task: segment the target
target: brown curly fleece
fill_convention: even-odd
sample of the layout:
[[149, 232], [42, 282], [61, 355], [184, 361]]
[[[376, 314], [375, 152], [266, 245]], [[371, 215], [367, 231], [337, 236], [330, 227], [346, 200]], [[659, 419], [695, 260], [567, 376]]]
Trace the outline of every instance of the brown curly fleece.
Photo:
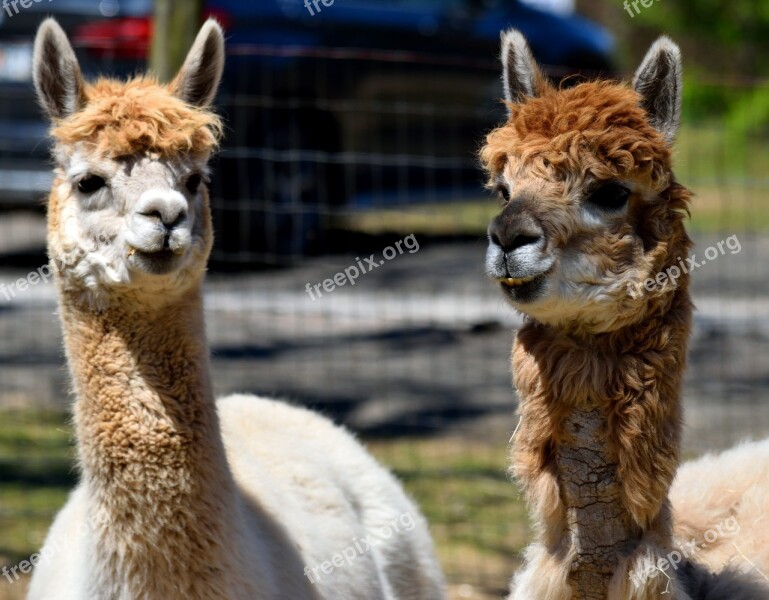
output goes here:
[[606, 82], [590, 82], [569, 89], [558, 90], [550, 86], [543, 86], [541, 96], [530, 99], [526, 103], [509, 105], [511, 114], [506, 124], [490, 133], [481, 152], [482, 164], [493, 177], [500, 174], [511, 156], [526, 163], [542, 162], [552, 165], [561, 178], [568, 179], [586, 170], [600, 179], [629, 176], [658, 191], [667, 186], [671, 173], [671, 152], [661, 135], [650, 125], [640, 104], [640, 96], [630, 88]]
[[[604, 505], [605, 527], [615, 529], [614, 541], [628, 543], [626, 557], [646, 538], [653, 535], [663, 547], [669, 545], [669, 522], [666, 498], [679, 462], [681, 419], [680, 394], [692, 313], [688, 274], [683, 274], [674, 286], [662, 286], [645, 295], [607, 331], [596, 332], [577, 321], [558, 327], [529, 320], [517, 334], [513, 355], [515, 382], [520, 399], [520, 425], [512, 453], [512, 470], [525, 491], [542, 543], [562, 564], [553, 568], [567, 579], [560, 585], [548, 584], [546, 593], [555, 598], [604, 598], [619, 566], [620, 556], [600, 556], [602, 544], [579, 538], [586, 527], [581, 518], [597, 518], [589, 512], [591, 501]], [[548, 195], [531, 208], [557, 247], [574, 246], [595, 261], [606, 262], [607, 271], [621, 272], [634, 256], [620, 247], [628, 230], [642, 239], [645, 264], [641, 271], [651, 276], [679, 263], [692, 246], [683, 224], [689, 210], [690, 192], [675, 182], [671, 167], [671, 151], [659, 132], [650, 125], [635, 90], [614, 83], [592, 82], [561, 91], [544, 84], [540, 96], [510, 106], [510, 117], [504, 125], [490, 133], [480, 155], [492, 185], [505, 173], [549, 180]], [[565, 200], [570, 191], [583, 185], [588, 178], [601, 181], [619, 178], [632, 181], [647, 194], [633, 193], [627, 220], [605, 236], [580, 239], [573, 207]], [[600, 457], [607, 476], [595, 486], [581, 480], [573, 465], [586, 450]], [[589, 414], [600, 415], [595, 439], [586, 437]], [[650, 599], [665, 590], [660, 577], [646, 590]]]
[[221, 119], [211, 111], [191, 106], [175, 96], [169, 87], [159, 85], [153, 77], [143, 76], [127, 82], [102, 78], [92, 85], [87, 85], [84, 93], [86, 101], [84, 109], [57, 123], [52, 133], [59, 143], [66, 145], [85, 143], [102, 155], [114, 158], [145, 152], [157, 153], [162, 156], [173, 156], [183, 153], [203, 153], [216, 149], [222, 134]]

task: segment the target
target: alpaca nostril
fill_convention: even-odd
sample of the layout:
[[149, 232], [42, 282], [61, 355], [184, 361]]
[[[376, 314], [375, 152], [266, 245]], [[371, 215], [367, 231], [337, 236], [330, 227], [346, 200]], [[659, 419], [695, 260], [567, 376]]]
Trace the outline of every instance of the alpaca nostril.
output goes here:
[[187, 211], [183, 211], [169, 224], [164, 223], [169, 230], [175, 229], [181, 225], [186, 221], [187, 215]]
[[147, 211], [139, 213], [142, 216], [144, 216], [148, 218], [155, 219], [162, 223], [163, 221], [162, 215], [159, 210], [150, 210], [152, 211]]
[[139, 213], [141, 216], [158, 221], [166, 229], [170, 231], [175, 229], [184, 223], [187, 217], [187, 210], [174, 211], [170, 213], [163, 214], [163, 212], [159, 210], [147, 210]]
[[506, 251], [511, 251], [526, 246], [535, 244], [539, 242], [541, 238], [540, 236], [522, 234], [522, 235], [515, 236]]
[[148, 190], [142, 194], [134, 210], [136, 215], [155, 225], [160, 224], [165, 231], [172, 231], [181, 226], [187, 221], [189, 214], [189, 208], [186, 198], [176, 191], [157, 190]]
[[521, 213], [520, 207], [513, 207], [512, 212], [507, 210], [493, 220], [488, 230], [489, 240], [491, 244], [499, 248], [506, 254], [513, 252], [523, 247], [542, 245], [545, 235], [542, 227], [531, 215]]
[[505, 253], [509, 253], [523, 247], [537, 244], [542, 240], [542, 236], [531, 233], [519, 234], [510, 234], [508, 231], [504, 238], [500, 236], [495, 232], [490, 232], [490, 239], [491, 243], [501, 248]]

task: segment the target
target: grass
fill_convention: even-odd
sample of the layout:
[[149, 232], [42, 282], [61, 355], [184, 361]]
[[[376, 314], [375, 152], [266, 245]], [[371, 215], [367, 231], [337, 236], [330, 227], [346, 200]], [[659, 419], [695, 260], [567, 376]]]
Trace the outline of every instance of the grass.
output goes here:
[[429, 522], [443, 568], [455, 592], [465, 592], [467, 598], [501, 598], [511, 575], [518, 564], [517, 558], [529, 535], [525, 510], [515, 487], [508, 479], [505, 472], [507, 450], [505, 443], [495, 444], [451, 437], [369, 443], [370, 450], [401, 478], [410, 494], [416, 499]]
[[[714, 126], [683, 127], [676, 146], [675, 163], [677, 178], [696, 193], [692, 208], [691, 231], [704, 233], [769, 232], [769, 143], [760, 138], [741, 138]], [[485, 237], [489, 221], [499, 209], [499, 204], [485, 195], [452, 203], [430, 204], [388, 210], [370, 211], [347, 216], [344, 220], [346, 228], [370, 234], [394, 233], [428, 236], [472, 236]]]
[[[373, 454], [393, 470], [419, 505], [430, 523], [440, 559], [450, 584], [450, 598], [477, 600], [503, 597], [510, 575], [518, 564], [518, 555], [529, 536], [524, 508], [516, 489], [505, 474], [506, 445], [453, 437], [371, 441], [368, 445]], [[32, 555], [41, 545], [52, 518], [65, 501], [75, 479], [71, 466], [73, 457], [72, 434], [65, 416], [57, 413], [33, 413], [26, 411], [2, 411], [0, 417], [0, 565], [15, 565]], [[0, 577], [0, 600], [22, 600], [27, 582], [22, 580], [12, 585]]]
[[[72, 450], [71, 433], [63, 415], [58, 413], [18, 411], [3, 411], [0, 415], [0, 565], [15, 565], [30, 556], [41, 546], [53, 515], [63, 504], [75, 480], [71, 465]], [[21, 600], [24, 596], [26, 581], [21, 581], [11, 585], [3, 577], [0, 581], [0, 600]]]

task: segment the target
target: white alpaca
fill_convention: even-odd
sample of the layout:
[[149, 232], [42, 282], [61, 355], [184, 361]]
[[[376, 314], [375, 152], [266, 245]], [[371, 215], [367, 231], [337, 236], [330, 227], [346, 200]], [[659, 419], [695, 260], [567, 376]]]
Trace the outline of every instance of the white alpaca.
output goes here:
[[213, 20], [204, 25], [177, 79], [167, 87], [143, 77], [124, 83], [108, 80], [85, 84], [67, 37], [54, 20], [43, 23], [36, 39], [34, 73], [37, 92], [54, 125], [56, 176], [49, 202], [49, 253], [57, 275], [60, 311], [75, 394], [75, 418], [82, 480], [51, 528], [28, 593], [31, 600], [312, 599], [344, 600], [401, 599], [427, 600], [443, 598], [443, 581], [424, 519], [395, 480], [347, 432], [307, 410], [256, 397], [234, 396], [215, 404], [210, 384], [200, 288], [212, 242], [205, 167], [221, 126], [208, 108], [220, 81], [224, 57], [223, 33]]
[[760, 442], [744, 443], [717, 455], [709, 454], [694, 461], [684, 463], [678, 471], [670, 491], [674, 520], [674, 533], [678, 548], [696, 542], [696, 558], [718, 573], [728, 564], [741, 564], [749, 569], [752, 565], [759, 577], [769, 583], [769, 462], [769, 439]]

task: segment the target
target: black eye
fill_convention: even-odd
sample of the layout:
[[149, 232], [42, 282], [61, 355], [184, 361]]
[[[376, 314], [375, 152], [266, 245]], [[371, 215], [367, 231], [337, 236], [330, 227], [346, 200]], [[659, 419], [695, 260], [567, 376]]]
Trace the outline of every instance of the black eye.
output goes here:
[[510, 201], [511, 197], [510, 191], [506, 185], [502, 183], [498, 183], [494, 188], [494, 192], [504, 203], [508, 203]]
[[202, 183], [202, 176], [199, 174], [192, 174], [187, 180], [185, 186], [190, 194], [196, 194], [198, 191]]
[[606, 210], [617, 210], [621, 209], [626, 205], [631, 194], [630, 190], [621, 184], [615, 183], [608, 183], [596, 190], [588, 197], [587, 201], [594, 205]]
[[77, 185], [79, 192], [88, 195], [95, 193], [107, 185], [104, 178], [94, 175], [88, 175], [79, 181]]

